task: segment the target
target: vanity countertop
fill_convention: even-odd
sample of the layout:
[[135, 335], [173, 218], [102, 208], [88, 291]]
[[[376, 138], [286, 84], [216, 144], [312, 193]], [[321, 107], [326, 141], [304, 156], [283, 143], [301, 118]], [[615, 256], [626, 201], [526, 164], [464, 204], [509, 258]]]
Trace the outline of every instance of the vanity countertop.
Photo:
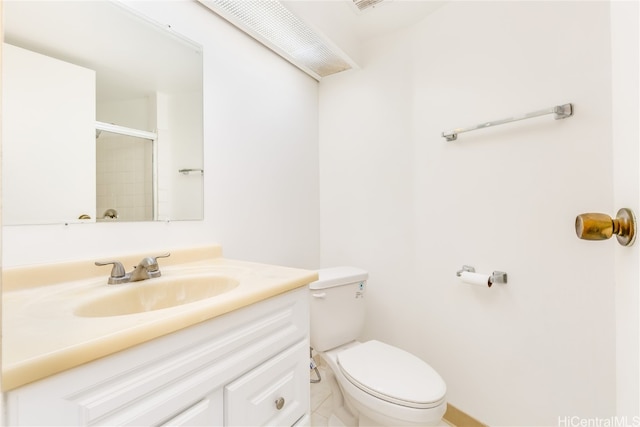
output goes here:
[[[133, 283], [114, 285], [107, 285], [110, 267], [95, 267], [94, 260], [4, 269], [3, 274], [3, 341], [2, 388], [6, 391], [170, 333], [303, 286], [317, 279], [316, 271], [225, 259], [219, 246], [208, 246], [171, 252], [171, 257], [159, 260], [163, 277]], [[211, 274], [228, 277], [238, 281], [238, 287], [217, 296], [168, 308], [125, 315], [102, 317], [81, 317], [73, 313], [84, 303], [131, 286], [144, 286], [151, 281]], [[118, 258], [129, 271], [140, 259], [151, 254], [137, 254]]]

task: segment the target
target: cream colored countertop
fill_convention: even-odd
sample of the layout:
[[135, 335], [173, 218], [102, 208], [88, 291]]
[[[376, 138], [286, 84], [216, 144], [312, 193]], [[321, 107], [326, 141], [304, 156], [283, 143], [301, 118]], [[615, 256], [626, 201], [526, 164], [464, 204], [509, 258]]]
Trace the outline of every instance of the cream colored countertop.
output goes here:
[[[3, 271], [3, 344], [2, 385], [6, 391], [187, 327], [305, 285], [317, 279], [317, 273], [313, 271], [233, 260], [223, 258], [219, 245], [172, 252], [171, 258], [158, 259], [162, 273], [160, 278], [120, 285], [106, 285], [111, 267], [95, 267], [94, 260], [38, 266], [13, 268]], [[144, 286], [156, 280], [170, 280], [210, 274], [228, 277], [238, 281], [238, 286], [220, 295], [187, 304], [153, 311], [109, 317], [79, 317], [74, 313], [78, 307], [87, 302], [132, 286]], [[143, 257], [156, 254], [137, 254], [119, 258], [129, 272]]]

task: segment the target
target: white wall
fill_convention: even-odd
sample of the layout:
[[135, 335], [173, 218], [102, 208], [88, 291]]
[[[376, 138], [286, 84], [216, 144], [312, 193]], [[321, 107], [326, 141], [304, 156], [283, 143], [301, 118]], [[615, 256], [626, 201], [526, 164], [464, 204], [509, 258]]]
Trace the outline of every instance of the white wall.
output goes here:
[[179, 1], [127, 1], [128, 5], [163, 23], [170, 24], [173, 29], [204, 46], [205, 220], [188, 222], [60, 225], [3, 227], [3, 263], [4, 267], [71, 259], [100, 258], [141, 251], [153, 252], [214, 242], [222, 244], [225, 256], [309, 268], [316, 267], [319, 259], [318, 190], [317, 82], [240, 32], [195, 2]]
[[197, 218], [203, 212], [203, 202], [199, 196], [203, 193], [203, 180], [199, 173], [184, 174], [177, 172], [182, 169], [198, 169], [203, 167], [202, 154], [198, 143], [202, 138], [202, 117], [190, 110], [189, 105], [198, 105], [193, 101], [201, 102], [202, 94], [183, 94], [172, 96], [168, 113], [169, 119], [168, 129], [164, 131], [169, 133], [172, 140], [178, 140], [178, 144], [171, 144], [172, 150], [170, 154], [172, 166], [170, 173], [172, 189], [170, 199], [172, 199], [170, 218], [177, 218], [190, 219]]
[[[448, 384], [448, 401], [489, 425], [557, 425], [561, 416], [606, 417], [616, 415], [616, 394], [614, 242], [586, 242], [575, 238], [574, 217], [581, 212], [597, 211], [613, 213], [613, 165], [611, 123], [611, 63], [609, 7], [608, 2], [451, 2], [408, 30], [368, 42], [361, 69], [323, 79], [320, 88], [321, 265], [353, 264], [370, 270], [368, 327], [363, 338], [377, 337], [417, 353], [440, 373]], [[447, 142], [439, 135], [445, 130], [524, 113], [568, 102], [575, 103], [575, 117], [555, 122], [550, 116], [460, 135], [458, 142]], [[455, 273], [466, 263], [483, 272], [506, 270], [510, 283], [487, 289], [459, 283]]]
[[[78, 162], [77, 159], [95, 159], [95, 144], [86, 144], [95, 140], [95, 113], [92, 108], [95, 104], [96, 71], [8, 44], [4, 48], [4, 66], [2, 70], [3, 99], [6, 106], [3, 112], [4, 122], [3, 136], [6, 141], [3, 152], [5, 161], [2, 167], [2, 178], [4, 182], [4, 207], [3, 218], [5, 224], [38, 224], [44, 220], [77, 223], [81, 214], [95, 218], [95, 200], [96, 194], [95, 163]], [[38, 177], [47, 177], [47, 186], [42, 185]], [[75, 125], [70, 126], [70, 117]], [[69, 153], [61, 157], [62, 152]]]

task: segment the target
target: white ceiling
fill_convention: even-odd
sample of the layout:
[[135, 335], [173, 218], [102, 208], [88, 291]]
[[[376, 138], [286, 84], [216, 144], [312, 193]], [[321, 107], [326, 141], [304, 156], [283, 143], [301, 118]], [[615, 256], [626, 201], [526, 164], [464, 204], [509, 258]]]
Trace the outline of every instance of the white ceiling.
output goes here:
[[333, 25], [351, 33], [360, 41], [365, 41], [369, 39], [405, 28], [420, 21], [445, 3], [445, 1], [427, 0], [385, 0], [373, 7], [359, 13], [356, 8], [350, 4], [353, 0], [283, 0], [282, 3], [312, 25], [322, 29], [328, 25]]
[[[189, 76], [176, 79], [183, 71], [175, 68], [177, 64], [186, 64], [194, 60], [194, 52], [185, 51], [189, 58], [178, 59], [168, 52], [170, 44], [176, 44], [176, 53], [185, 46], [176, 40], [164, 41], [156, 50], [141, 27], [125, 27], [121, 18], [115, 18], [118, 24], [112, 24], [111, 16], [122, 9], [108, 2], [65, 1], [5, 1], [5, 37], [9, 42], [97, 70], [99, 74], [98, 94], [101, 99], [117, 98], [121, 92], [130, 91], [134, 87], [140, 91], [168, 90], [170, 84], [201, 81], [201, 76]], [[360, 65], [360, 52], [362, 44], [370, 39], [402, 29], [418, 22], [442, 5], [445, 1], [425, 0], [386, 0], [364, 12], [359, 12], [349, 3], [353, 0], [282, 0], [281, 3], [346, 54], [353, 64]], [[122, 76], [126, 70], [145, 70], [141, 74]], [[134, 40], [146, 46], [143, 50], [136, 50], [133, 46]], [[127, 64], [124, 70], [114, 69], [113, 64]], [[138, 25], [142, 19], [133, 17]], [[82, 36], [78, 35], [71, 30], [79, 30]], [[136, 75], [142, 75], [147, 77], [141, 80]]]
[[352, 4], [352, 0], [281, 0], [282, 4], [318, 33], [339, 49], [353, 66], [362, 66], [361, 58], [363, 45], [370, 40], [408, 27], [419, 22], [444, 4], [447, 0], [384, 0], [374, 7], [360, 13]]

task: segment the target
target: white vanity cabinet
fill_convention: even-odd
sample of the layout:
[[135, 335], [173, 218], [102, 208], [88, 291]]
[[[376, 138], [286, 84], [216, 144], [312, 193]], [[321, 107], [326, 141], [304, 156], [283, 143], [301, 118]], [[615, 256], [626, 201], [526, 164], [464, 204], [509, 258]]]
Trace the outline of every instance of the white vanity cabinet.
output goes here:
[[102, 425], [117, 426], [124, 425], [147, 426], [157, 425], [212, 426], [304, 425], [309, 420], [309, 311], [306, 287], [276, 296], [97, 360], [7, 392], [7, 425]]

